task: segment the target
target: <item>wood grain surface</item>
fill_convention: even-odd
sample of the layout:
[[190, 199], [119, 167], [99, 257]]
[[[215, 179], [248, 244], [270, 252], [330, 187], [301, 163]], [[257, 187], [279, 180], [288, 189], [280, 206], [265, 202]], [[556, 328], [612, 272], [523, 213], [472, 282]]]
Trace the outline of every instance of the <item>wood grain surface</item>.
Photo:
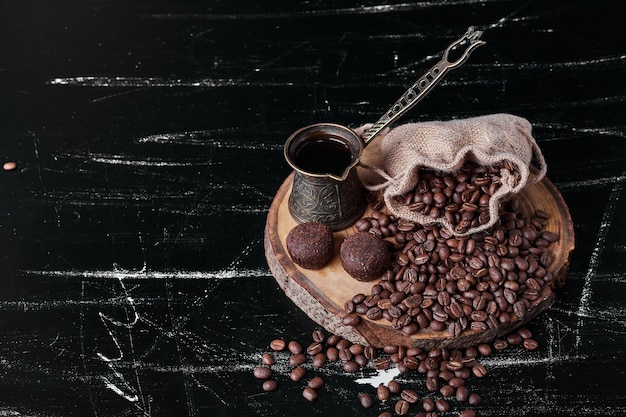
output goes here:
[[[402, 121], [446, 120], [501, 112], [527, 117], [548, 164], [548, 176], [568, 204], [577, 240], [566, 282], [551, 309], [528, 324], [540, 346], [532, 353], [516, 347], [483, 359], [488, 377], [468, 380], [468, 386], [483, 397], [478, 416], [626, 416], [626, 274], [625, 253], [626, 103], [625, 3], [616, 1], [566, 0], [465, 0], [434, 2], [351, 1], [209, 1], [13, 0], [0, 2], [0, 164], [16, 162], [16, 169], [0, 171], [0, 416], [46, 416], [376, 416], [390, 405], [378, 403], [367, 411], [358, 404], [359, 392], [374, 392], [372, 368], [349, 374], [334, 364], [306, 375], [321, 375], [327, 382], [314, 404], [301, 397], [303, 383], [289, 382], [286, 367], [276, 368], [279, 390], [265, 394], [251, 372], [274, 337], [307, 341], [317, 325], [287, 298], [272, 276], [264, 257], [263, 234], [270, 203], [290, 170], [281, 153], [285, 139], [300, 127], [321, 121], [356, 127], [376, 120], [408, 86], [439, 59], [442, 50], [474, 24], [488, 44], [476, 50], [465, 65], [452, 73]], [[403, 375], [400, 381], [426, 395], [421, 375]], [[457, 405], [443, 416], [458, 415]]]
[[[396, 329], [385, 319], [371, 320], [362, 315], [357, 326], [346, 326], [342, 320], [347, 315], [344, 304], [358, 294], [370, 295], [372, 286], [379, 283], [381, 279], [365, 282], [355, 280], [343, 269], [339, 255], [339, 249], [343, 241], [358, 230], [354, 225], [334, 233], [335, 243], [334, 256], [324, 268], [313, 270], [302, 268], [291, 260], [286, 243], [287, 234], [298, 224], [290, 214], [288, 203], [293, 183], [293, 173], [281, 185], [269, 209], [264, 236], [265, 254], [270, 270], [283, 291], [295, 304], [325, 331], [345, 338], [354, 343], [382, 348], [389, 345], [413, 347], [429, 350], [445, 348], [452, 349], [462, 349], [492, 342], [498, 337], [502, 338], [532, 320], [551, 306], [555, 299], [555, 291], [565, 284], [571, 256], [574, 249], [575, 239], [572, 220], [567, 206], [555, 186], [546, 178], [537, 183], [530, 184], [516, 196], [520, 204], [520, 211], [530, 218], [538, 209], [551, 216], [543, 229], [556, 234], [560, 239], [549, 247], [554, 259], [547, 270], [554, 276], [554, 280], [543, 288], [537, 298], [532, 302], [523, 318], [518, 318], [487, 331], [468, 330], [455, 337], [450, 337], [448, 330], [437, 332], [430, 329], [423, 329], [416, 334], [409, 336]], [[371, 208], [362, 217], [371, 217]]]

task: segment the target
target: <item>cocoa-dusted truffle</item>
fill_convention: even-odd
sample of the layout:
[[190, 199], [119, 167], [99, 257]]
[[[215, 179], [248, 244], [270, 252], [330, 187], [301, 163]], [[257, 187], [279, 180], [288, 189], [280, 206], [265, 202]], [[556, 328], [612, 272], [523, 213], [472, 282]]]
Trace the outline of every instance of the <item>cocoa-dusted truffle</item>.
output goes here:
[[293, 262], [304, 268], [315, 270], [320, 269], [327, 265], [333, 257], [334, 247], [334, 239], [333, 234], [329, 227], [319, 222], [305, 222], [294, 227], [289, 233], [286, 239], [286, 246]]
[[388, 267], [390, 259], [390, 253], [386, 244], [381, 238], [368, 232], [358, 232], [345, 239], [340, 248], [340, 258], [343, 268], [354, 278], [360, 281], [370, 281], [381, 276]]

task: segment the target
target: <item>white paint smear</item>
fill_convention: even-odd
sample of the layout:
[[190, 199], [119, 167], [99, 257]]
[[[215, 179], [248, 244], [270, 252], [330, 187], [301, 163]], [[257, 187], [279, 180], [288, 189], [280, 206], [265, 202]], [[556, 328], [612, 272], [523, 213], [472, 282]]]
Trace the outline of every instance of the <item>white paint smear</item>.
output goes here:
[[113, 269], [111, 270], [96, 270], [92, 271], [84, 270], [26, 270], [21, 272], [26, 274], [53, 277], [73, 277], [93, 279], [183, 279], [189, 280], [194, 279], [198, 279], [202, 280], [252, 278], [272, 276], [270, 271], [265, 269], [227, 269], [216, 271], [160, 271], [138, 270]]

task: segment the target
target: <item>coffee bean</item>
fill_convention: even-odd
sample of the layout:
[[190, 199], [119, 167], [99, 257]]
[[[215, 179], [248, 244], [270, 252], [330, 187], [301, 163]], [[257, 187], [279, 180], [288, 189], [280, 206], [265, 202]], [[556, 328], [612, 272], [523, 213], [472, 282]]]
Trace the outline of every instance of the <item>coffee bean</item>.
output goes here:
[[306, 351], [308, 355], [313, 356], [317, 355], [319, 353], [323, 350], [323, 344], [319, 342], [314, 342], [308, 346]]
[[377, 398], [381, 401], [385, 401], [389, 399], [390, 397], [390, 389], [383, 384], [380, 384], [377, 388]]
[[306, 373], [306, 369], [300, 366], [297, 366], [291, 371], [289, 376], [292, 381], [294, 382], [298, 382], [303, 379]]
[[448, 411], [449, 411], [450, 407], [449, 402], [444, 399], [439, 399], [435, 400], [435, 406], [438, 411], [444, 413]]
[[536, 340], [529, 338], [523, 340], [523, 345], [525, 349], [530, 350], [534, 350], [538, 348], [538, 343]]
[[487, 371], [486, 369], [483, 365], [478, 364], [472, 367], [472, 372], [476, 377], [480, 378], [484, 377], [487, 373]]
[[401, 392], [401, 387], [399, 383], [397, 381], [393, 380], [387, 384], [387, 386], [389, 390], [392, 394], [397, 394]]
[[306, 362], [306, 357], [304, 354], [300, 353], [301, 354], [292, 354], [289, 359], [288, 362], [290, 366], [298, 366]]
[[358, 355], [363, 353], [364, 351], [364, 346], [359, 344], [353, 344], [347, 349], [354, 355]]
[[327, 360], [331, 362], [336, 362], [339, 358], [339, 351], [336, 347], [332, 346], [328, 347], [326, 352]]
[[523, 339], [518, 333], [513, 333], [506, 335], [505, 339], [509, 345], [518, 345], [522, 343]]
[[272, 375], [272, 371], [269, 367], [265, 366], [259, 366], [255, 368], [254, 367], [253, 374], [257, 379], [269, 379]]
[[408, 356], [403, 359], [403, 361], [404, 365], [409, 369], [414, 370], [418, 368], [420, 361], [414, 356]]
[[526, 313], [526, 307], [525, 303], [521, 301], [518, 301], [513, 304], [513, 310], [516, 316], [520, 319], [524, 317]]
[[465, 380], [463, 378], [455, 376], [448, 381], [448, 384], [455, 388], [457, 388], [464, 385], [465, 384]]
[[495, 339], [493, 343], [493, 347], [497, 350], [503, 350], [507, 348], [508, 346], [508, 342], [505, 341], [507, 340], [501, 339]]
[[307, 386], [310, 388], [317, 390], [323, 387], [324, 383], [324, 381], [321, 377], [317, 376], [308, 381]]
[[362, 354], [357, 354], [359, 355], [355, 355], [353, 359], [359, 366], [360, 367], [364, 367], [368, 364], [369, 360]]
[[377, 416], [379, 417], [393, 417], [392, 413], [385, 411], [387, 412], [382, 412], [382, 413]]
[[464, 409], [466, 410], [462, 410], [458, 415], [458, 417], [476, 417], [476, 411], [472, 409]]
[[271, 366], [275, 364], [275, 359], [273, 355], [269, 353], [264, 353], [261, 358], [262, 363], [268, 366]]
[[382, 357], [378, 357], [372, 361], [374, 368], [378, 370], [384, 370], [388, 369], [390, 365], [390, 361], [388, 358]]
[[402, 400], [397, 401], [395, 405], [394, 409], [397, 415], [404, 415], [408, 413], [410, 406], [410, 404], [405, 400], [400, 399]]
[[275, 351], [282, 351], [285, 347], [285, 341], [280, 339], [275, 339], [270, 342], [270, 348]]
[[317, 391], [311, 388], [308, 387], [303, 389], [302, 394], [305, 399], [310, 402], [316, 401], [318, 397]]
[[352, 314], [347, 314], [343, 319], [342, 321], [344, 325], [351, 326], [353, 327], [358, 325], [360, 323], [361, 319], [357, 314], [354, 314], [350, 313]]
[[290, 341], [287, 346], [288, 349], [293, 355], [302, 353], [303, 350], [301, 344], [296, 341]]
[[374, 401], [370, 393], [360, 393], [359, 398], [360, 403], [362, 407], [367, 409], [370, 408], [374, 405]]
[[475, 406], [480, 404], [481, 400], [481, 396], [476, 393], [471, 393], [468, 398], [468, 401], [469, 405]]
[[432, 398], [426, 398], [423, 400], [422, 407], [427, 413], [433, 412], [436, 409], [435, 402]]
[[374, 321], [379, 320], [383, 318], [383, 311], [379, 306], [375, 306], [368, 309], [365, 314], [367, 318]]
[[326, 362], [327, 358], [325, 354], [321, 352], [320, 352], [313, 357], [312, 362], [313, 367], [318, 368], [320, 368], [324, 366]]
[[487, 356], [491, 355], [491, 346], [485, 343], [481, 343], [477, 348], [481, 355], [486, 356]]
[[343, 368], [345, 372], [352, 373], [357, 372], [360, 368], [359, 364], [354, 361], [350, 360], [349, 360], [344, 363]]
[[372, 360], [376, 358], [377, 353], [375, 348], [371, 346], [367, 346], [363, 348], [363, 353], [368, 360]]
[[468, 388], [464, 386], [460, 386], [456, 391], [456, 393], [455, 398], [457, 402], [463, 403], [468, 401], [469, 399], [469, 392]]
[[415, 391], [407, 389], [404, 389], [400, 394], [401, 398], [411, 404], [416, 404], [419, 399], [419, 395]]
[[455, 388], [448, 384], [446, 384], [441, 387], [439, 391], [443, 397], [450, 397], [454, 395], [455, 391]]
[[323, 342], [325, 339], [325, 334], [322, 330], [318, 329], [317, 329], [312, 332], [312, 339], [316, 342]]
[[426, 380], [426, 387], [429, 392], [434, 392], [438, 390], [439, 386], [439, 384], [437, 378], [433, 377], [428, 377]]
[[267, 392], [271, 392], [276, 390], [278, 386], [277, 382], [275, 380], [269, 379], [265, 381], [264, 381], [262, 385], [262, 387], [263, 391]]
[[347, 349], [341, 349], [338, 354], [339, 358], [340, 359], [345, 362], [353, 359], [353, 355], [351, 351], [350, 350], [346, 348]]

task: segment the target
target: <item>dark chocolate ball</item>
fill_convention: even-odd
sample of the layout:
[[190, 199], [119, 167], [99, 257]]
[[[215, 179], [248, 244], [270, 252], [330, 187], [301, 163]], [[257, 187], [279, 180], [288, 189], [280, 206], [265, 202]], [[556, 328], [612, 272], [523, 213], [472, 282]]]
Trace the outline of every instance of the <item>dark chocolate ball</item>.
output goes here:
[[370, 281], [380, 277], [388, 267], [390, 260], [390, 253], [386, 243], [379, 237], [367, 232], [358, 232], [345, 239], [340, 248], [340, 258], [343, 268], [354, 278], [360, 281]]

